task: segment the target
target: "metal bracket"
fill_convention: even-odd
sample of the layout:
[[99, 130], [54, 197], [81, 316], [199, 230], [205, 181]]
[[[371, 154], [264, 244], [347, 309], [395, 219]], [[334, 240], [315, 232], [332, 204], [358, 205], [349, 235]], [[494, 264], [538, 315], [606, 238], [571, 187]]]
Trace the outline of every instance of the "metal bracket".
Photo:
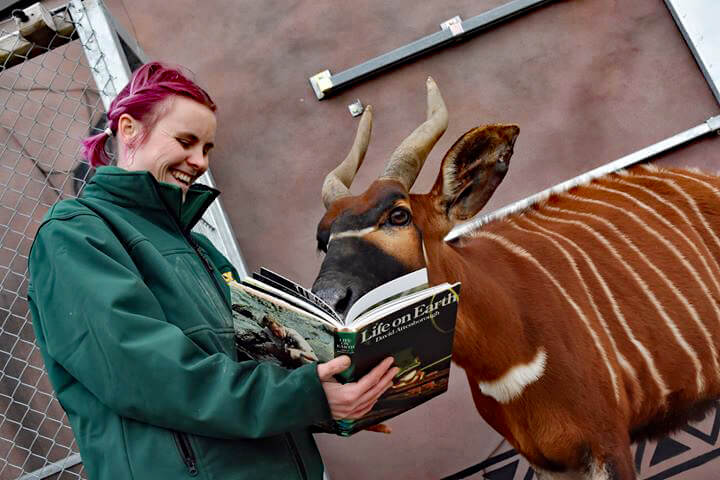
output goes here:
[[348, 108], [352, 116], [355, 117], [362, 115], [364, 111], [364, 107], [360, 99], [356, 99], [356, 101], [348, 106]]
[[38, 2], [14, 15], [18, 31], [0, 37], [0, 70], [20, 63], [26, 59], [40, 55], [50, 49], [58, 47], [76, 38], [74, 25], [57, 14], [65, 8], [50, 12]]
[[54, 22], [51, 14], [41, 3], [36, 3], [21, 11], [24, 15], [18, 15], [14, 13], [14, 19], [17, 26], [19, 35], [28, 41], [40, 45], [45, 46], [49, 45], [56, 33]]
[[333, 86], [332, 77], [330, 70], [324, 70], [309, 78], [310, 83], [318, 99], [323, 99], [326, 92], [330, 90]]
[[464, 29], [462, 24], [462, 20], [460, 16], [456, 16], [440, 24], [442, 30], [448, 31], [454, 36], [460, 35], [460, 34], [464, 33]]
[[720, 135], [720, 115], [717, 115], [712, 117], [705, 122], [710, 130], [710, 131], [714, 132], [719, 135]]

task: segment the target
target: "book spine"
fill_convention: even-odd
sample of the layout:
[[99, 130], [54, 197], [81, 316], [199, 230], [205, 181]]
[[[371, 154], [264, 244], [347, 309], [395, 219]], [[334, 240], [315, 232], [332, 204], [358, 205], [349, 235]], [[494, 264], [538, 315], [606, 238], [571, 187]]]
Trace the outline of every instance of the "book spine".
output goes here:
[[[335, 358], [342, 355], [349, 355], [352, 361], [357, 341], [357, 333], [352, 331], [336, 331], [334, 337], [335, 346], [334, 346]], [[338, 380], [344, 383], [353, 380], [353, 376], [355, 369], [354, 360], [348, 369], [336, 376]]]
[[352, 331], [335, 331], [335, 357], [342, 355], [347, 355], [351, 356], [354, 354], [355, 350], [357, 333]]

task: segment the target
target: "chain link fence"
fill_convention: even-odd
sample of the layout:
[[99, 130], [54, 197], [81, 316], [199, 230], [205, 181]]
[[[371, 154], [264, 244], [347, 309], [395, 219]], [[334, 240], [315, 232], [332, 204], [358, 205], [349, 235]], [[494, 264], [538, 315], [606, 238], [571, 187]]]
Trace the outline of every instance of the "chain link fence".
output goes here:
[[[76, 444], [66, 417], [52, 390], [35, 339], [27, 303], [27, 255], [43, 216], [55, 202], [78, 195], [93, 171], [80, 154], [80, 141], [87, 136], [104, 130], [106, 121], [105, 110], [114, 96], [128, 82], [130, 71], [146, 59], [135, 40], [114, 23], [100, 0], [70, 0], [67, 5], [36, 4], [13, 13], [14, 18], [0, 19], [0, 480], [72, 479], [85, 478]], [[222, 207], [215, 201], [196, 229], [207, 235], [244, 276], [245, 265]], [[212, 178], [208, 173], [199, 181], [214, 186]]]
[[[12, 12], [15, 18], [0, 18], [0, 479], [72, 479], [85, 478], [76, 444], [65, 414], [54, 395], [34, 336], [27, 301], [27, 258], [31, 244], [44, 215], [55, 202], [78, 195], [93, 171], [80, 154], [80, 141], [87, 136], [104, 130], [106, 121], [105, 108], [129, 78], [129, 72], [146, 59], [137, 45], [124, 31], [123, 41], [119, 39], [115, 25], [99, 0], [70, 0], [67, 5], [45, 2]], [[222, 208], [216, 202], [198, 227], [228, 256], [243, 274], [244, 264]], [[213, 184], [209, 174], [204, 183]]]
[[54, 24], [66, 26], [44, 41], [28, 42], [16, 33], [18, 28], [13, 18], [0, 24], [0, 36], [4, 38], [0, 73], [0, 322], [0, 479], [31, 478], [84, 478], [76, 444], [64, 412], [55, 398], [44, 368], [42, 357], [35, 343], [27, 302], [27, 254], [43, 216], [55, 201], [78, 195], [91, 170], [79, 153], [79, 141], [103, 124], [104, 110], [99, 93], [67, 7], [50, 12]]

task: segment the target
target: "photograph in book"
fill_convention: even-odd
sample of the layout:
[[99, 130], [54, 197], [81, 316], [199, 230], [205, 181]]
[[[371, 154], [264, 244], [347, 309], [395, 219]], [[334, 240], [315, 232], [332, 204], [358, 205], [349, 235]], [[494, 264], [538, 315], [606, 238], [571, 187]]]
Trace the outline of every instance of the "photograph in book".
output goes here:
[[[443, 284], [427, 288], [426, 272], [418, 272], [380, 292], [372, 290], [364, 300], [366, 306], [349, 326], [335, 312], [328, 312], [326, 306], [314, 302], [312, 293], [291, 285], [291, 281], [263, 269], [260, 275], [230, 283], [238, 350], [245, 356], [261, 361], [267, 361], [291, 369], [312, 362], [325, 362], [344, 353], [352, 358], [351, 367], [337, 377], [340, 382], [355, 381], [388, 356], [393, 356], [400, 371], [395, 377], [392, 386], [380, 399], [371, 412], [359, 420], [335, 422], [317, 426], [321, 431], [347, 435], [376, 424], [410, 409], [446, 391], [450, 365], [454, 329], [460, 285]], [[385, 301], [379, 300], [385, 294]]]

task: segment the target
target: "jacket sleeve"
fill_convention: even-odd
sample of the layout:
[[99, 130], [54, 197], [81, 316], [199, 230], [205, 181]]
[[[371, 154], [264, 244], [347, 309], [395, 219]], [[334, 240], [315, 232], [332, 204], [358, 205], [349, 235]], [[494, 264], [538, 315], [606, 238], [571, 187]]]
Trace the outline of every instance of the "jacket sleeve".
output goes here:
[[46, 342], [47, 354], [105, 405], [119, 415], [163, 427], [201, 435], [224, 438], [244, 437], [255, 438], [303, 428], [331, 417], [314, 363], [291, 371], [274, 365], [252, 361], [236, 362], [223, 353], [208, 354], [165, 318], [161, 305], [143, 281], [126, 250], [100, 219], [88, 214], [64, 220], [51, 220], [40, 228], [29, 257], [29, 265], [33, 289], [33, 310], [39, 317], [36, 321]]

